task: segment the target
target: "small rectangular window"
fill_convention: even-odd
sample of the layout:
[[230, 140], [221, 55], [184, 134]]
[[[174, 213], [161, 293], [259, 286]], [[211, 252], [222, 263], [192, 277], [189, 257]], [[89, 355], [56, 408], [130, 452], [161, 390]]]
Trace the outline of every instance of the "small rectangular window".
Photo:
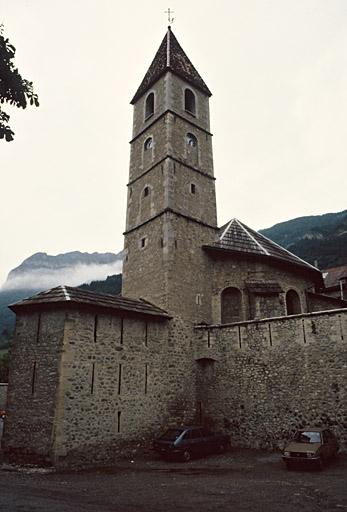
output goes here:
[[195, 184], [191, 184], [191, 193], [194, 194], [195, 194]]

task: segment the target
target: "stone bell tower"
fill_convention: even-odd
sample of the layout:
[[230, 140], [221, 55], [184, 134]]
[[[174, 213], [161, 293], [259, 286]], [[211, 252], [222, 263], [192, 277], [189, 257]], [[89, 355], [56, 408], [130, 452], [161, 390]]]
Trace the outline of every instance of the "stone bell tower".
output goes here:
[[210, 91], [186, 55], [169, 27], [156, 55], [134, 97], [131, 102], [134, 106], [133, 132], [131, 144], [123, 270], [123, 296], [146, 299], [165, 309], [172, 315], [179, 315], [195, 322], [210, 321], [210, 275], [209, 261], [201, 246], [215, 241], [217, 223], [212, 148], [212, 135], [210, 131], [209, 103]]

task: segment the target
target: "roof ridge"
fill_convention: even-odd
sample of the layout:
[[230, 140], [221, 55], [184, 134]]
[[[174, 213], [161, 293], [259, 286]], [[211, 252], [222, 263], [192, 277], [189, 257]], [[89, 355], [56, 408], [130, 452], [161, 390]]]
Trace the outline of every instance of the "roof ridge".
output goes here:
[[64, 295], [67, 301], [70, 301], [71, 299], [69, 294], [67, 290], [65, 285], [62, 285], [61, 287], [64, 293]]
[[221, 234], [220, 239], [221, 241], [229, 229], [231, 225], [236, 219], [234, 218], [232, 219], [231, 219], [224, 231], [222, 235]]
[[241, 222], [236, 219], [235, 219], [236, 221], [239, 225], [253, 241], [267, 256], [270, 256], [270, 254], [251, 234]]
[[186, 54], [173, 33], [170, 27], [169, 27], [142, 81], [130, 103], [135, 104], [139, 98], [149, 90], [153, 85], [165, 72], [169, 70], [182, 78], [182, 79], [196, 87], [209, 96], [213, 95], [189, 58]]

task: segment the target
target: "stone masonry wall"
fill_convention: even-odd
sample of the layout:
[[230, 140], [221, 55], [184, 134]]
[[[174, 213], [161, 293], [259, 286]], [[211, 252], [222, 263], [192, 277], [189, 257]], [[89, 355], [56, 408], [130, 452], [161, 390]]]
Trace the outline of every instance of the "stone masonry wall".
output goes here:
[[[188, 356], [190, 349], [186, 327], [172, 326], [164, 322], [119, 317], [106, 314], [97, 315], [97, 327], [95, 336], [95, 317], [92, 313], [69, 312], [67, 320], [60, 382], [53, 461], [57, 464], [105, 462], [141, 449], [150, 450], [152, 439], [170, 425], [192, 420], [195, 402], [194, 367]], [[178, 337], [180, 330], [185, 333]]]
[[203, 412], [203, 422], [230, 433], [232, 446], [273, 449], [280, 449], [296, 428], [329, 425], [338, 437], [341, 451], [347, 452], [347, 309], [219, 326], [196, 328], [195, 357], [197, 361], [197, 377], [200, 389], [197, 399]]
[[59, 371], [64, 330], [65, 314], [62, 310], [54, 313], [48, 312], [25, 314], [17, 316], [13, 343], [7, 395], [6, 414], [2, 443], [2, 449], [9, 461], [20, 453], [21, 458], [49, 462], [52, 448], [53, 430], [57, 393], [59, 381]]

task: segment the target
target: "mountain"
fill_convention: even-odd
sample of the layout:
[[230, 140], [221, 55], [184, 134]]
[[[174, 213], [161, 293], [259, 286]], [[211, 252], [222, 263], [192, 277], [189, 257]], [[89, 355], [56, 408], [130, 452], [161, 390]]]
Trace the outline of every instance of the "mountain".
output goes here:
[[347, 210], [337, 213], [330, 213], [322, 215], [302, 217], [277, 224], [270, 228], [261, 230], [259, 232], [301, 258], [313, 265], [317, 265], [322, 270], [347, 264]]
[[1, 292], [19, 290], [44, 290], [49, 289], [61, 284], [72, 286], [77, 286], [83, 283], [87, 283], [93, 280], [103, 280], [109, 275], [120, 273], [122, 268], [122, 252], [117, 254], [111, 253], [82, 253], [78, 251], [53, 256], [40, 252], [35, 254], [24, 260], [22, 264], [10, 271], [6, 280], [1, 289]]
[[28, 297], [62, 284], [73, 286], [81, 286], [84, 282], [84, 287], [107, 293], [119, 293], [121, 288], [121, 279], [119, 275], [122, 269], [122, 252], [117, 254], [109, 253], [82, 253], [78, 251], [52, 256], [42, 253], [37, 253], [24, 260], [22, 264], [10, 271], [7, 278], [0, 291], [0, 350], [9, 347], [9, 334], [13, 330], [15, 318], [14, 313], [8, 309], [9, 305]]

